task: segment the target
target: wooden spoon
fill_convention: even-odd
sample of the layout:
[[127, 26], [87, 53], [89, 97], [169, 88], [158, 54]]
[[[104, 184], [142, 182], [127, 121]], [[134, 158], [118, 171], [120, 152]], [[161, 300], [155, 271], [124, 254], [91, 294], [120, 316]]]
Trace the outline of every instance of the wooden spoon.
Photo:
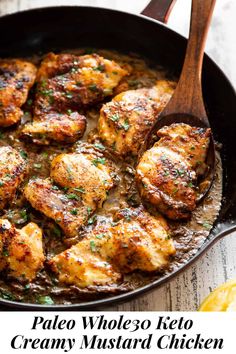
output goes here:
[[[175, 123], [185, 123], [197, 127], [202, 127], [206, 128], [210, 126], [203, 100], [201, 79], [202, 75], [202, 68], [205, 44], [211, 18], [216, 0], [192, 0], [191, 20], [189, 38], [184, 63], [179, 81], [172, 97], [166, 107], [161, 113], [146, 137], [143, 145], [139, 153], [139, 158], [150, 146], [153, 134], [163, 127]], [[204, 185], [198, 198], [199, 201], [206, 194], [210, 187], [214, 176], [215, 166], [215, 148], [212, 134], [206, 162], [209, 167], [208, 173], [205, 177]]]

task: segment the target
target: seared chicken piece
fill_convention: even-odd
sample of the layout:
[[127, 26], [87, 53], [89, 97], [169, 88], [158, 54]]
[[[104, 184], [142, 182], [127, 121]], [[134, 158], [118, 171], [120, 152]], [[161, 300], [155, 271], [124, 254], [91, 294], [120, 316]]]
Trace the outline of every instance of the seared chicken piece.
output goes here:
[[53, 184], [49, 179], [45, 180], [39, 179], [31, 180], [25, 188], [25, 196], [32, 206], [50, 218], [54, 219], [64, 231], [66, 237], [73, 237], [77, 235], [80, 228], [86, 223], [90, 216], [97, 207], [100, 207], [107, 197], [107, 193], [113, 185], [113, 181], [110, 174], [112, 170], [107, 160], [104, 158], [99, 157], [95, 154], [62, 154], [56, 157], [52, 162], [51, 176], [54, 181], [64, 189], [62, 190]]
[[144, 199], [157, 207], [157, 209], [172, 219], [180, 219], [190, 217], [191, 213], [196, 207], [196, 187], [197, 177], [206, 169], [205, 161], [209, 143], [210, 129], [197, 128], [184, 124], [173, 124], [168, 127], [164, 127], [158, 131], [159, 141], [155, 143], [153, 147], [144, 153], [137, 167], [136, 177], [141, 195]]
[[102, 154], [82, 153], [72, 153], [70, 154], [62, 154], [55, 157], [51, 164], [51, 178], [62, 187], [70, 188], [70, 190], [76, 192], [78, 190], [84, 203], [94, 211], [97, 207], [101, 207], [107, 197], [107, 193], [112, 187], [114, 183], [112, 176], [113, 171], [110, 163]]
[[26, 161], [21, 157], [20, 153], [8, 145], [7, 147], [0, 147], [0, 210], [4, 208], [7, 203], [11, 202], [14, 197], [16, 191], [18, 187], [22, 181], [26, 170]]
[[122, 275], [118, 272], [105, 260], [98, 253], [91, 250], [94, 241], [86, 238], [86, 240], [82, 241], [56, 256], [49, 262], [54, 272], [58, 274], [60, 282], [70, 285], [75, 285], [81, 288], [96, 286], [106, 286], [115, 284], [122, 279]]
[[32, 207], [41, 212], [48, 217], [52, 219], [63, 229], [66, 238], [72, 237], [77, 235], [78, 231], [83, 224], [88, 220], [91, 211], [86, 208], [78, 197], [74, 194], [67, 194], [56, 186], [48, 179], [36, 179], [30, 181], [25, 188], [24, 193], [27, 200], [31, 203]]
[[20, 109], [22, 105], [26, 102], [29, 90], [33, 85], [36, 77], [36, 73], [37, 69], [32, 63], [26, 61], [15, 59], [1, 59], [0, 62], [0, 126], [7, 127], [12, 125], [18, 122], [23, 114], [22, 110]]
[[124, 76], [128, 74], [126, 70], [122, 69], [117, 63], [104, 58], [96, 54], [80, 56], [69, 54], [62, 54], [56, 55], [50, 52], [42, 63], [38, 72], [37, 81], [39, 82], [37, 99], [35, 110], [35, 115], [40, 116], [49, 109], [51, 111], [52, 109], [59, 110], [71, 108], [76, 108], [93, 104], [101, 101], [107, 96], [111, 95], [113, 90]]
[[[47, 143], [51, 140], [69, 142], [74, 142], [83, 135], [86, 127], [85, 117], [77, 113], [71, 114], [71, 110], [74, 111], [82, 107], [102, 101], [105, 97], [112, 94], [113, 90], [122, 78], [127, 72], [114, 62], [103, 58], [95, 54], [93, 55], [77, 56], [69, 54], [64, 54], [56, 55], [50, 52], [43, 61], [39, 69], [37, 79], [38, 83], [37, 88], [36, 100], [34, 110], [34, 120], [32, 124], [28, 124], [22, 131], [22, 136], [26, 136], [30, 137], [39, 144], [43, 144]], [[49, 134], [45, 136], [45, 131], [49, 129]]]
[[8, 275], [8, 276], [16, 278], [21, 281], [26, 282], [30, 282], [36, 278], [38, 270], [42, 269], [45, 258], [43, 251], [42, 240], [42, 230], [34, 223], [30, 223], [20, 230], [16, 229], [7, 219], [0, 219], [0, 270], [6, 270]]
[[98, 123], [98, 129], [100, 137], [104, 143], [118, 154], [123, 156], [128, 154], [137, 155], [140, 147], [157, 116], [163, 109], [171, 97], [175, 88], [176, 84], [169, 81], [159, 81], [153, 88], [145, 88], [123, 92], [117, 95], [114, 99], [103, 106], [100, 112], [100, 117]]
[[15, 234], [15, 229], [13, 225], [6, 219], [0, 219], [0, 271], [1, 271], [6, 268], [7, 263], [7, 259], [6, 257], [8, 254], [7, 249], [6, 251], [5, 246], [9, 240], [13, 239], [13, 238]]
[[101, 225], [93, 230], [90, 234], [76, 245], [53, 258], [50, 262], [52, 268], [58, 275], [60, 281], [69, 284], [74, 284], [80, 287], [84, 287], [104, 285], [111, 285], [120, 280], [122, 274], [131, 272], [135, 270], [140, 270], [150, 272], [159, 271], [168, 265], [169, 257], [175, 254], [175, 248], [172, 240], [170, 239], [166, 222], [162, 217], [154, 217], [150, 215], [141, 208], [136, 209], [125, 209], [121, 211], [119, 216], [121, 220], [111, 225]]
[[158, 135], [161, 139], [159, 141], [159, 146], [162, 146], [168, 148], [180, 154], [188, 163], [194, 170], [197, 170], [197, 174], [201, 174], [206, 168], [205, 162], [210, 141], [210, 129], [195, 128], [190, 126], [186, 124], [172, 124], [172, 125], [164, 127], [158, 131]]
[[38, 144], [49, 145], [52, 141], [56, 141], [60, 143], [72, 143], [77, 141], [83, 134], [85, 130], [86, 126], [86, 118], [78, 113], [74, 112], [69, 115], [61, 114], [54, 113], [48, 114], [46, 121], [38, 121], [36, 120], [32, 123], [25, 125], [22, 132], [22, 136], [30, 138], [34, 143]]

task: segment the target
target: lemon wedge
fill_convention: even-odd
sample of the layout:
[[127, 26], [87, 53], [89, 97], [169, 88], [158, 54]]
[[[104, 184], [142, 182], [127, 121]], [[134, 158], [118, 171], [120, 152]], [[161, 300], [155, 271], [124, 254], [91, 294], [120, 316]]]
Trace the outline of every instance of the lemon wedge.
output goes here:
[[236, 311], [236, 279], [227, 282], [217, 288], [204, 300], [199, 309], [199, 311]]

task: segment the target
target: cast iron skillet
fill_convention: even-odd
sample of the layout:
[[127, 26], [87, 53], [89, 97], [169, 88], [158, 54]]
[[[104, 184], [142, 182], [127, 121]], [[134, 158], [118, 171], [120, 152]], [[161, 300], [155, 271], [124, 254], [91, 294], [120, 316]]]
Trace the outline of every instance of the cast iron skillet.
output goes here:
[[[160, 22], [149, 19], [142, 15], [138, 16], [118, 11], [91, 7], [50, 7], [52, 8], [36, 9], [5, 16], [0, 18], [0, 57], [10, 57], [25, 56], [52, 51], [84, 47], [114, 49], [124, 53], [135, 52], [151, 60], [161, 64], [178, 75], [181, 69], [184, 57], [186, 45], [186, 39], [164, 26]], [[19, 309], [46, 309], [50, 310], [59, 309], [79, 309], [92, 308], [111, 303], [126, 300], [162, 284], [189, 266], [213, 244], [218, 240], [236, 230], [236, 159], [234, 154], [236, 141], [236, 95], [232, 86], [223, 73], [209, 57], [205, 56], [203, 72], [203, 90], [205, 103], [208, 111], [210, 123], [216, 140], [220, 141], [223, 145], [221, 156], [223, 161], [223, 202], [220, 214], [209, 237], [191, 260], [176, 271], [139, 289], [110, 298], [74, 305], [62, 305], [48, 306], [19, 303], [1, 299], [0, 304]], [[147, 15], [158, 15], [162, 20], [166, 19], [167, 9], [172, 4], [171, 0], [155, 0], [142, 12]]]

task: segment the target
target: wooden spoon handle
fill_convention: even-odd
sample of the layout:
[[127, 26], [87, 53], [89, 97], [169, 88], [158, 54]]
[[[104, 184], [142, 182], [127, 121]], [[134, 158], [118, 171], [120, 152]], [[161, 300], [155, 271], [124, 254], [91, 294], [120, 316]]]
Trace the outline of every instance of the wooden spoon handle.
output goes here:
[[142, 12], [141, 14], [142, 14], [148, 17], [155, 19], [164, 23], [167, 23], [169, 16], [176, 1], [177, 0], [153, 0], [149, 2], [149, 3]]
[[192, 0], [191, 20], [189, 38], [186, 53], [184, 64], [178, 84], [173, 96], [166, 108], [163, 112], [162, 116], [177, 113], [182, 113], [192, 115], [200, 118], [204, 123], [209, 124], [202, 96], [202, 87], [201, 82], [203, 58], [206, 39], [214, 7], [216, 0]]

